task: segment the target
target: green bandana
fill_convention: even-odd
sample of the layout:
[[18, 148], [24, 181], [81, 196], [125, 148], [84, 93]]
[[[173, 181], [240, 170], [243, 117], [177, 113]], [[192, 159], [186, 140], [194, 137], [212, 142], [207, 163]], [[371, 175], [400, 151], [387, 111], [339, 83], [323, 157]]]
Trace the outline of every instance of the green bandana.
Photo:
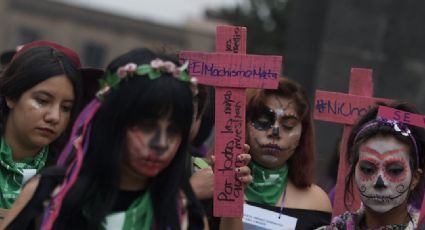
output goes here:
[[126, 212], [120, 212], [111, 214], [106, 217], [106, 222], [103, 226], [105, 230], [113, 229], [132, 230], [146, 230], [151, 229], [152, 224], [153, 220], [153, 209], [152, 204], [151, 197], [149, 192], [146, 192], [134, 201]]
[[275, 206], [283, 191], [286, 187], [288, 180], [288, 167], [286, 164], [280, 168], [275, 170], [266, 169], [251, 161], [249, 164], [253, 178], [253, 182], [246, 187], [245, 192], [246, 200], [262, 204], [266, 204], [270, 205]]
[[[35, 157], [31, 158], [26, 158], [19, 162], [14, 162], [12, 155], [12, 150], [5, 142], [4, 138], [0, 138], [0, 189], [1, 193], [0, 198], [0, 208], [10, 209], [15, 200], [19, 194], [24, 181], [24, 175], [28, 174], [25, 172], [30, 172], [29, 174], [34, 174], [44, 167], [47, 159], [48, 153], [48, 147], [44, 147]], [[34, 171], [32, 173], [29, 171]]]

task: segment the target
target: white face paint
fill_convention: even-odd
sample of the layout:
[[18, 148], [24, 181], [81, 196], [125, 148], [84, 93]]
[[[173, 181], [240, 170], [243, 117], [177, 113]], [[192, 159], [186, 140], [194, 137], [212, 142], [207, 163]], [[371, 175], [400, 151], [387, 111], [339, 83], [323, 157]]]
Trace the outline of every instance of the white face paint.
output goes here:
[[261, 111], [257, 117], [253, 117], [250, 123], [247, 127], [248, 137], [248, 143], [251, 147], [250, 152], [254, 161], [258, 164], [266, 168], [275, 169], [283, 166], [292, 155], [297, 147], [302, 133], [302, 125], [297, 113], [295, 101], [282, 97], [274, 96], [272, 97], [267, 97], [265, 105], [268, 109]]
[[355, 180], [361, 195], [361, 199], [364, 205], [377, 212], [384, 213], [402, 204], [407, 200], [410, 189], [410, 185], [412, 180], [412, 173], [409, 162], [409, 147], [391, 136], [384, 137], [382, 136], [377, 136], [368, 140], [359, 147], [359, 160], [356, 166], [355, 173]]
[[42, 108], [42, 104], [38, 101], [35, 99], [31, 99], [33, 100], [29, 101], [30, 106], [31, 106], [35, 109], [40, 109]]
[[146, 177], [154, 177], [166, 168], [171, 162], [176, 154], [182, 139], [180, 131], [176, 124], [172, 123], [168, 118], [163, 118], [156, 120], [144, 120], [137, 126], [129, 128], [126, 133], [127, 150], [124, 162], [132, 171], [141, 176]]

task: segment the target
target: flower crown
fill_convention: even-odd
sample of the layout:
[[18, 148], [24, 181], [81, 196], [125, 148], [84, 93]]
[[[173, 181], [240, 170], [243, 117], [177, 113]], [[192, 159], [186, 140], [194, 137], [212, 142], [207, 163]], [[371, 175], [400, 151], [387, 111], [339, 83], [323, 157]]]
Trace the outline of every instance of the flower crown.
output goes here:
[[153, 60], [148, 64], [138, 65], [134, 63], [129, 63], [124, 66], [119, 67], [115, 73], [108, 71], [105, 79], [100, 79], [100, 90], [95, 94], [99, 99], [103, 100], [105, 95], [107, 95], [111, 88], [117, 88], [122, 80], [130, 77], [137, 76], [147, 76], [150, 80], [154, 80], [161, 77], [162, 73], [169, 73], [174, 77], [181, 81], [189, 82], [196, 86], [197, 82], [196, 78], [189, 75], [186, 70], [188, 66], [187, 60], [182, 66], [178, 67], [171, 61], [164, 61], [158, 58]]

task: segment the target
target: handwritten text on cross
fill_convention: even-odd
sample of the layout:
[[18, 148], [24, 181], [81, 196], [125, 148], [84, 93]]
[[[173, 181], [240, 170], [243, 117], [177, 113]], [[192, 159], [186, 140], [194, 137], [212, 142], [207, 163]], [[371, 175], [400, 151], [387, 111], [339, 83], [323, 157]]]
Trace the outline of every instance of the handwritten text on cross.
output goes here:
[[266, 88], [273, 89], [277, 88], [282, 64], [282, 56], [245, 55], [246, 49], [246, 27], [218, 26], [216, 37], [216, 53], [192, 52], [184, 51], [180, 53], [180, 62], [189, 61], [188, 71], [190, 75], [197, 77], [199, 84], [215, 85], [215, 139], [214, 152], [215, 158], [214, 177], [214, 216], [227, 217], [241, 217], [243, 213], [244, 193], [242, 184], [235, 172], [235, 168], [242, 166], [244, 162], [238, 161], [238, 155], [242, 153], [245, 140], [245, 111], [246, 103], [245, 88]]

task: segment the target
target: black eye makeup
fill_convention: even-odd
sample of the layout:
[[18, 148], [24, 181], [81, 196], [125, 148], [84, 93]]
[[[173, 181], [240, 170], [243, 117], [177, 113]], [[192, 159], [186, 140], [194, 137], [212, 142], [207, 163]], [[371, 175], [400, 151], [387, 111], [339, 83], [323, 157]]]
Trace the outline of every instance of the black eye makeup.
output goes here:
[[279, 119], [280, 126], [281, 126], [286, 130], [291, 130], [299, 123], [298, 119], [294, 116], [290, 115], [284, 115], [278, 114], [281, 116], [278, 116], [274, 110], [270, 108], [267, 107], [263, 109], [257, 115], [253, 117], [251, 124], [254, 128], [260, 131], [266, 131], [272, 128], [278, 118]]
[[261, 131], [264, 131], [269, 129], [272, 128], [272, 127], [276, 120], [276, 115], [274, 111], [268, 108], [265, 108], [260, 112], [258, 116], [253, 118], [251, 123], [254, 128]]

